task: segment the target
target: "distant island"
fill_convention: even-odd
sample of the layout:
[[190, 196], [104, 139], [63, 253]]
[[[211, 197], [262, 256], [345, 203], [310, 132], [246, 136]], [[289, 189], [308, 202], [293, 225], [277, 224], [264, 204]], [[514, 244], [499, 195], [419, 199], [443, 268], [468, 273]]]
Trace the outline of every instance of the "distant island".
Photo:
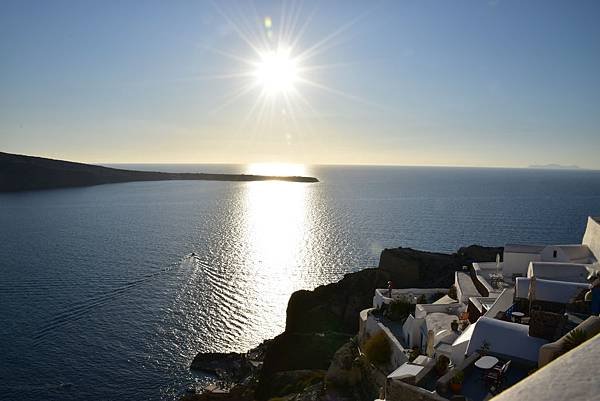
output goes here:
[[125, 170], [74, 162], [0, 152], [0, 192], [10, 192], [59, 188], [90, 186], [95, 185], [140, 181], [191, 180], [232, 181], [265, 181], [272, 180], [307, 183], [319, 182], [317, 178], [302, 176], [275, 176], [236, 174], [177, 173]]
[[559, 164], [551, 163], [550, 164], [538, 165], [536, 164], [527, 166], [530, 168], [541, 169], [580, 169], [580, 167], [576, 165], [563, 165]]

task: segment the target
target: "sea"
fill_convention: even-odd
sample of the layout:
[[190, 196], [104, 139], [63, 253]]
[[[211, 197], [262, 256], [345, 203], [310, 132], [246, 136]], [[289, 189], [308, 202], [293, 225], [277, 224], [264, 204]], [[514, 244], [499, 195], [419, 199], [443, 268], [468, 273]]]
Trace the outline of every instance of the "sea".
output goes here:
[[[497, 247], [506, 243], [551, 244], [580, 243], [588, 215], [600, 215], [600, 171], [572, 170], [348, 166], [304, 166], [302, 172], [319, 178], [319, 183], [174, 181], [121, 183], [88, 187], [0, 194], [0, 400], [175, 400], [189, 388], [201, 388], [213, 379], [188, 368], [195, 354], [202, 351], [243, 352], [284, 331], [287, 300], [293, 291], [312, 288], [341, 279], [346, 273], [377, 266], [381, 249], [400, 246], [438, 252], [453, 252], [472, 243]], [[244, 165], [128, 165], [119, 167], [161, 171], [246, 173]]]

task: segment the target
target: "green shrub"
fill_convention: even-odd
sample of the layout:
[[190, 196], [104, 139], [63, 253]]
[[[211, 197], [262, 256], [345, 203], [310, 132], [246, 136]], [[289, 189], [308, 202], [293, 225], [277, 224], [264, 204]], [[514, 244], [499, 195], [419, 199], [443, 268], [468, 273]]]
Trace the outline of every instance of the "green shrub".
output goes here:
[[409, 357], [409, 362], [413, 362], [419, 355], [421, 355], [420, 351], [418, 347], [414, 347], [410, 352]]
[[388, 308], [387, 317], [391, 320], [398, 321], [402, 321], [407, 318], [412, 311], [413, 305], [408, 300], [402, 299], [395, 299], [390, 303]]
[[391, 347], [387, 338], [387, 335], [383, 332], [379, 332], [367, 340], [364, 346], [364, 351], [367, 357], [372, 363], [379, 364], [383, 364], [389, 361], [391, 353]]
[[488, 341], [484, 340], [479, 350], [479, 353], [482, 355], [486, 355], [490, 352], [491, 348], [491, 344]]
[[448, 295], [449, 297], [455, 300], [457, 300], [457, 291], [455, 286], [453, 285], [449, 288]]
[[436, 363], [435, 368], [438, 374], [441, 376], [446, 373], [447, 370], [450, 363], [450, 362], [449, 358], [444, 355], [440, 355], [437, 360]]
[[460, 370], [458, 370], [450, 380], [450, 383], [457, 384], [462, 384], [464, 380], [464, 372]]

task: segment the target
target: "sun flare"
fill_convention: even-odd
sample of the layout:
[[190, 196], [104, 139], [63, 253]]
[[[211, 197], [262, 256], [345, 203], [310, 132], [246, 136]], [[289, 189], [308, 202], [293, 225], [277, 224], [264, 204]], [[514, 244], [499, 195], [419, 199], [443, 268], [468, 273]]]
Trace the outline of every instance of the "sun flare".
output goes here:
[[294, 86], [298, 79], [298, 68], [297, 61], [291, 55], [291, 49], [281, 46], [274, 51], [272, 50], [266, 51], [260, 54], [260, 61], [256, 64], [256, 68], [254, 73], [257, 81], [256, 83], [261, 87], [266, 94], [273, 95], [277, 95], [287, 93], [293, 90]]
[[317, 92], [361, 102], [360, 98], [324, 83], [330, 71], [343, 67], [348, 63], [320, 63], [326, 58], [329, 51], [344, 42], [344, 33], [361, 19], [356, 18], [325, 35], [314, 38], [312, 44], [307, 38], [316, 9], [310, 15], [303, 11], [300, 2], [284, 2], [281, 6], [279, 17], [273, 17], [271, 13], [259, 14], [256, 8], [235, 3], [233, 7], [221, 8], [221, 2], [215, 2], [215, 7], [228, 26], [247, 47], [247, 53], [216, 48], [211, 45], [205, 48], [232, 60], [231, 70], [222, 74], [202, 76], [203, 79], [223, 79], [233, 82], [231, 92], [225, 95], [221, 102], [217, 102], [212, 112], [217, 113], [245, 97], [254, 97], [239, 124], [239, 134], [260, 137], [277, 134], [288, 145], [299, 144], [303, 138], [316, 133], [312, 123], [322, 114], [313, 104]]

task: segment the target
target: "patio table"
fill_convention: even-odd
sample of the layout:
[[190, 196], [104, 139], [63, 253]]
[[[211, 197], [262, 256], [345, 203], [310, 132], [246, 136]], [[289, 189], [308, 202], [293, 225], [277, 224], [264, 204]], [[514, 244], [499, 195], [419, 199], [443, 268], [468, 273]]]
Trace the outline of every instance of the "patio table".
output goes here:
[[499, 361], [496, 357], [490, 356], [483, 356], [476, 361], [475, 364], [476, 367], [484, 370], [488, 370], [494, 367]]

